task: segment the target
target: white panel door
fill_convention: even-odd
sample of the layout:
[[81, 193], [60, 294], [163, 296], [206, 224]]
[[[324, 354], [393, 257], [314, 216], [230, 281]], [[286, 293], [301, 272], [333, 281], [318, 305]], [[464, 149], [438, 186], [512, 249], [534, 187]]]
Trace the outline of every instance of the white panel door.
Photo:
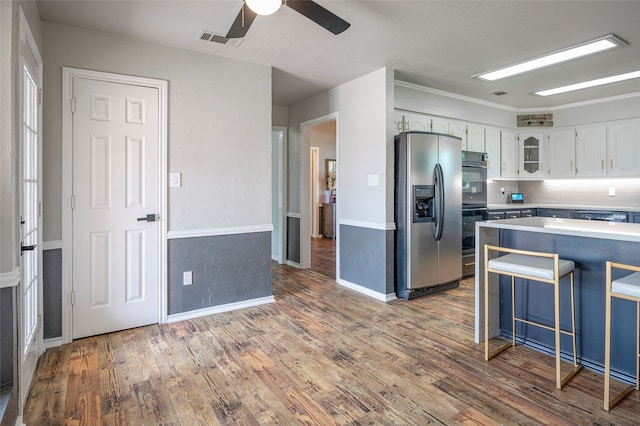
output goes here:
[[466, 151], [487, 152], [485, 145], [485, 129], [483, 126], [471, 125], [467, 125], [466, 146]]
[[514, 179], [518, 177], [518, 152], [515, 132], [502, 130], [501, 133], [501, 159], [502, 163], [501, 174], [501, 178], [512, 178]]
[[487, 177], [490, 179], [500, 177], [501, 173], [501, 134], [500, 129], [487, 127], [486, 131], [485, 150], [488, 155], [487, 164]]
[[159, 118], [159, 89], [83, 78], [73, 78], [73, 91], [75, 109], [73, 116], [73, 306], [73, 338], [77, 338], [155, 323], [159, 321], [159, 223], [156, 216], [160, 209], [159, 194], [160, 179]]

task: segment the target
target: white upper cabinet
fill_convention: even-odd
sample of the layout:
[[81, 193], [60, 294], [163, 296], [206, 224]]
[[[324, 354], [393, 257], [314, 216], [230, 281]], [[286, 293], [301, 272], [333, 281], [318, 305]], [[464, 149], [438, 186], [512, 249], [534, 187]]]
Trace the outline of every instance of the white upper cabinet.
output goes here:
[[595, 126], [584, 126], [576, 128], [575, 149], [575, 162], [576, 170], [575, 175], [580, 178], [585, 177], [599, 177], [606, 176], [606, 152], [607, 148], [606, 137], [606, 125], [597, 125]]
[[518, 135], [519, 159], [519, 173], [518, 175], [520, 179], [540, 179], [544, 177], [543, 148], [543, 132], [523, 132]]
[[485, 141], [485, 128], [482, 126], [469, 124], [467, 125], [466, 144], [466, 151], [486, 152]]
[[487, 175], [488, 179], [501, 177], [501, 133], [499, 129], [487, 127], [485, 130], [485, 151], [488, 155], [487, 162]]
[[515, 132], [507, 131], [503, 130], [501, 133], [501, 164], [502, 164], [500, 177], [504, 178], [515, 179], [518, 177], [517, 169], [518, 163], [518, 152]]
[[607, 176], [636, 176], [640, 175], [640, 121], [631, 121], [627, 122], [607, 125], [607, 154], [608, 158], [607, 171]]
[[553, 178], [562, 178], [575, 176], [575, 132], [573, 128], [570, 129], [557, 130], [549, 132], [547, 138], [547, 143], [545, 147], [545, 152], [546, 176]]
[[462, 142], [462, 150], [467, 150], [466, 129], [467, 125], [465, 123], [454, 121], [449, 121], [448, 134], [457, 137], [461, 138]]
[[449, 121], [445, 119], [437, 118], [432, 118], [431, 121], [431, 131], [435, 133], [448, 134], [449, 134]]

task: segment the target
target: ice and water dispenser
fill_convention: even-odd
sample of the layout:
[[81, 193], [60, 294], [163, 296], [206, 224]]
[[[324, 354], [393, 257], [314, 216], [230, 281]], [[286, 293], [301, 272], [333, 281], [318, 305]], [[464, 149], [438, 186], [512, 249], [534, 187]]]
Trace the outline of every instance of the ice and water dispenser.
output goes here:
[[414, 207], [413, 222], [433, 222], [435, 218], [434, 202], [435, 186], [433, 185], [413, 185], [413, 205]]

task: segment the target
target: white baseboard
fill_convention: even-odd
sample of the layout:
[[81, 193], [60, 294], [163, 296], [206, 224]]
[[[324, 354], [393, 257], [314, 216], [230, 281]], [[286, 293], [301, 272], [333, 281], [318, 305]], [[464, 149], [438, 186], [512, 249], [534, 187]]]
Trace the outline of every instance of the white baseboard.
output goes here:
[[44, 339], [43, 342], [43, 346], [45, 350], [61, 346], [63, 344], [63, 340], [62, 337], [57, 337], [55, 338]]
[[301, 267], [300, 263], [295, 262], [290, 260], [287, 260], [286, 263], [289, 266], [295, 267], [296, 268], [301, 269]]
[[51, 240], [47, 241], [43, 241], [43, 250], [47, 250], [62, 249], [62, 240]]
[[352, 283], [348, 281], [341, 279], [337, 279], [336, 281], [338, 284], [353, 290], [381, 301], [386, 303], [398, 299], [395, 293], [386, 294], [375, 291], [357, 284]]
[[252, 233], [273, 232], [273, 224], [263, 224], [261, 225], [254, 225], [230, 227], [218, 228], [196, 229], [191, 230], [167, 231], [167, 239], [192, 238], [214, 236], [234, 235]]
[[22, 419], [22, 416], [19, 416], [16, 420], [15, 426], [27, 426], [23, 423]]
[[266, 297], [237, 302], [195, 310], [187, 312], [169, 315], [166, 322], [171, 323], [182, 321], [219, 313], [232, 311], [245, 308], [258, 306], [264, 304], [275, 303], [275, 299], [272, 295], [268, 297]]

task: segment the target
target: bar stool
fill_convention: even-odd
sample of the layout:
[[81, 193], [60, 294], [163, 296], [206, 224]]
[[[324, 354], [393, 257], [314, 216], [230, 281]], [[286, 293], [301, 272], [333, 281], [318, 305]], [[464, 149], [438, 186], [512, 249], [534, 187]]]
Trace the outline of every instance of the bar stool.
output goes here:
[[[628, 265], [607, 261], [606, 266], [605, 339], [605, 369], [604, 373], [605, 377], [604, 390], [604, 408], [607, 412], [614, 407], [617, 403], [635, 389], [639, 389], [640, 383], [640, 267]], [[613, 297], [634, 301], [636, 302], [637, 318], [636, 356], [636, 386], [629, 386], [612, 399], [610, 399], [610, 381], [611, 367], [610, 363], [611, 347], [611, 301]], [[612, 282], [612, 268], [626, 270], [634, 272]]]
[[[555, 331], [556, 387], [560, 390], [582, 367], [577, 365], [576, 347], [575, 318], [574, 285], [574, 271], [575, 263], [569, 260], [559, 259], [558, 254], [514, 249], [490, 245], [484, 245], [485, 291], [485, 360], [489, 360], [509, 347], [516, 345], [516, 321]], [[511, 276], [512, 306], [512, 342], [507, 343], [490, 353], [489, 346], [489, 273]], [[515, 278], [537, 281], [554, 285], [554, 327], [515, 316]], [[572, 327], [570, 331], [560, 329], [560, 280], [567, 275], [570, 275], [571, 295], [571, 307]], [[561, 334], [572, 335], [573, 347], [573, 370], [563, 377], [561, 373], [560, 338]], [[489, 260], [489, 252], [510, 253]]]

